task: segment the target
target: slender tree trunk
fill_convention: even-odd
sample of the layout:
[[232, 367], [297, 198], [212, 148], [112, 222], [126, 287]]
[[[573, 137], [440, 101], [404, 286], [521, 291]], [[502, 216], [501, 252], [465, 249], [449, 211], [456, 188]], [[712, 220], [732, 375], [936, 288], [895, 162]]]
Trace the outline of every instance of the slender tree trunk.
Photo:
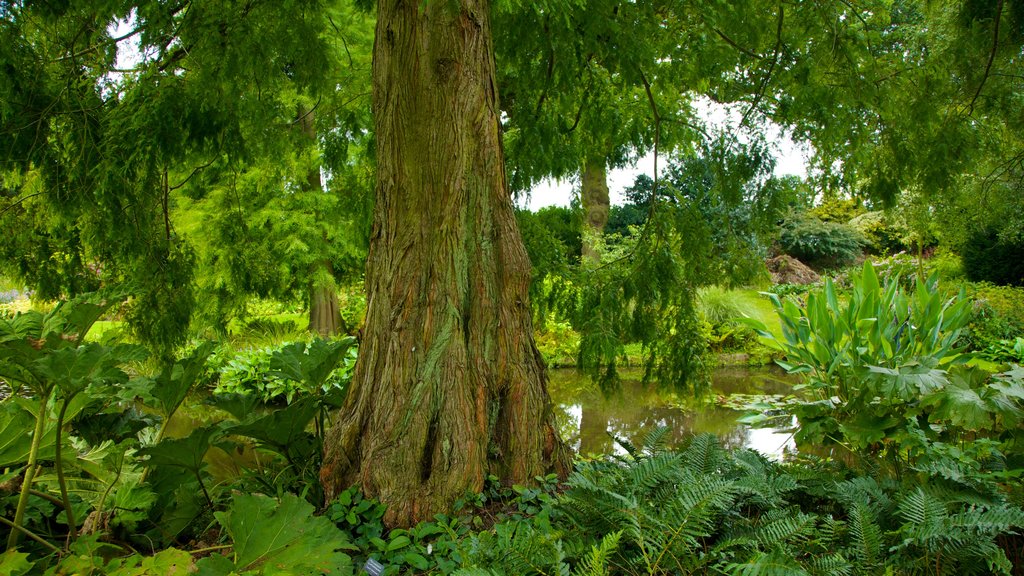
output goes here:
[[547, 472], [567, 473], [570, 457], [555, 428], [543, 361], [533, 341], [528, 292], [531, 268], [515, 220], [503, 162], [488, 2], [484, 0], [433, 1], [401, 0], [379, 2], [374, 57], [374, 106], [378, 164], [375, 215], [366, 276], [368, 311], [359, 356], [347, 402], [329, 434], [321, 476], [329, 499], [353, 483], [388, 506], [387, 523], [405, 526], [445, 511], [468, 490], [480, 491], [488, 474], [495, 474], [506, 483], [527, 483]]
[[[325, 337], [341, 334], [344, 330], [337, 293], [333, 282], [325, 282], [322, 278], [331, 278], [333, 274], [333, 266], [328, 259], [315, 264], [311, 273], [312, 279], [309, 284], [308, 303], [309, 315], [308, 330]], [[300, 104], [298, 108], [298, 123], [305, 137], [316, 143], [315, 111]], [[320, 164], [316, 162], [308, 171], [302, 187], [304, 192], [314, 194], [323, 193]], [[321, 216], [318, 212], [314, 217], [319, 223]], [[325, 234], [322, 241], [329, 242]]]
[[582, 255], [585, 261], [596, 262], [601, 258], [595, 246], [595, 241], [603, 232], [608, 220], [610, 207], [609, 190], [607, 183], [607, 172], [604, 158], [588, 159], [585, 164], [582, 176], [581, 189], [582, 203], [585, 215], [583, 236]]

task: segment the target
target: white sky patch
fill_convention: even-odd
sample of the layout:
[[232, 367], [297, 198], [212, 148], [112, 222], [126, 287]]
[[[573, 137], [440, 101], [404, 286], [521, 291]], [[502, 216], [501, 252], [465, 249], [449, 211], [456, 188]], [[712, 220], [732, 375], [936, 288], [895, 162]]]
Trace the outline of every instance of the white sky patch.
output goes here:
[[[766, 138], [774, 150], [776, 157], [776, 166], [774, 172], [775, 176], [792, 175], [806, 177], [811, 150], [808, 145], [795, 143], [779, 125], [769, 124], [765, 132]], [[520, 206], [534, 211], [547, 206], [568, 206], [579, 183], [578, 177], [560, 180], [545, 179], [531, 190], [528, 201], [524, 198], [516, 203]], [[700, 97], [693, 105], [700, 119], [706, 123], [709, 132], [744, 132], [739, 126], [742, 117], [741, 109], [733, 106], [722, 105]], [[649, 153], [631, 166], [608, 171], [609, 196], [612, 204], [620, 205], [624, 203], [623, 191], [633, 184], [637, 175], [644, 174], [654, 177], [654, 155]], [[662, 151], [658, 163], [659, 173], [663, 168], [667, 159]]]

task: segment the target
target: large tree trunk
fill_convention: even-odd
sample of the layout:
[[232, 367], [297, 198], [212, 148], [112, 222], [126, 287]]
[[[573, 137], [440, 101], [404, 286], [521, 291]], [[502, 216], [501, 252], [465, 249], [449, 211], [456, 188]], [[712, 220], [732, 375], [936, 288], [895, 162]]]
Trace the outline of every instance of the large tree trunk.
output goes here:
[[[310, 273], [312, 279], [309, 284], [308, 297], [308, 330], [326, 338], [341, 334], [344, 330], [336, 287], [333, 283], [323, 279], [333, 277], [333, 267], [329, 259], [316, 263]], [[315, 143], [317, 138], [315, 123], [315, 111], [300, 104], [298, 108], [298, 123], [305, 137]], [[306, 179], [302, 186], [302, 190], [307, 193], [323, 193], [320, 164], [316, 163], [306, 172]], [[314, 217], [318, 222], [322, 218], [318, 212]], [[328, 242], [325, 234], [323, 241]]]
[[507, 483], [528, 483], [539, 474], [568, 471], [569, 456], [554, 427], [544, 365], [533, 341], [529, 300], [530, 265], [516, 223], [503, 165], [488, 2], [484, 0], [435, 1], [391, 0], [379, 3], [374, 54], [374, 106], [378, 165], [375, 216], [367, 269], [368, 312], [359, 357], [348, 399], [329, 435], [321, 477], [329, 499], [353, 483], [388, 505], [387, 523], [404, 526], [445, 511], [468, 490], [480, 491], [489, 472]]
[[603, 232], [608, 220], [610, 207], [609, 188], [607, 182], [607, 171], [604, 158], [588, 159], [585, 164], [581, 180], [581, 196], [585, 217], [583, 234], [582, 255], [585, 261], [596, 262], [601, 258], [595, 246], [595, 241]]

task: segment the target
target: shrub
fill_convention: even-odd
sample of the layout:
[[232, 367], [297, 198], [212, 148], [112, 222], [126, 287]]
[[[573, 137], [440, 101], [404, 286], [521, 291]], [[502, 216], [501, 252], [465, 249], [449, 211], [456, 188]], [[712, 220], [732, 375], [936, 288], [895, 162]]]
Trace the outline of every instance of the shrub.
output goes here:
[[894, 224], [891, 217], [882, 211], [875, 211], [862, 214], [851, 219], [848, 224], [862, 235], [868, 242], [866, 249], [873, 254], [885, 255], [903, 251], [908, 248], [902, 239], [909, 233], [904, 229]]
[[1024, 286], [1024, 238], [1004, 238], [993, 228], [981, 230], [969, 237], [962, 250], [962, 259], [964, 271], [971, 281], [985, 281], [1001, 285]]
[[823, 201], [817, 206], [807, 211], [809, 215], [822, 221], [843, 224], [847, 223], [858, 216], [863, 215], [866, 211], [859, 201], [855, 199], [848, 199], [832, 198]]
[[849, 225], [823, 221], [808, 215], [796, 214], [788, 217], [783, 223], [779, 243], [785, 253], [790, 255], [813, 267], [824, 268], [835, 268], [850, 264], [858, 258], [867, 242], [863, 236]]

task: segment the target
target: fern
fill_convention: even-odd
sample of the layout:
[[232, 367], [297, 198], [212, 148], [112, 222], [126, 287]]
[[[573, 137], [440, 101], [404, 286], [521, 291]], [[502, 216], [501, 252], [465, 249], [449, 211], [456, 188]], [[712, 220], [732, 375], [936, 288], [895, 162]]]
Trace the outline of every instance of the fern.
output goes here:
[[849, 511], [850, 516], [849, 525], [852, 538], [851, 555], [856, 561], [858, 570], [868, 573], [878, 568], [883, 561], [884, 556], [882, 532], [877, 523], [876, 515], [868, 505], [863, 502], [856, 502]]
[[607, 576], [611, 573], [607, 566], [612, 553], [617, 548], [622, 535], [621, 530], [604, 536], [599, 545], [592, 546], [590, 552], [583, 560], [572, 572], [573, 576]]
[[688, 448], [684, 451], [683, 456], [688, 469], [698, 475], [704, 475], [711, 474], [717, 471], [721, 465], [726, 454], [713, 434], [701, 434], [693, 438]]
[[669, 436], [670, 428], [666, 426], [657, 426], [647, 433], [644, 439], [643, 448], [646, 453], [650, 455], [661, 453], [665, 451], [667, 441]]
[[735, 563], [727, 565], [724, 571], [728, 574], [739, 576], [810, 576], [810, 573], [793, 558], [778, 552], [768, 553], [755, 553], [746, 563]]

